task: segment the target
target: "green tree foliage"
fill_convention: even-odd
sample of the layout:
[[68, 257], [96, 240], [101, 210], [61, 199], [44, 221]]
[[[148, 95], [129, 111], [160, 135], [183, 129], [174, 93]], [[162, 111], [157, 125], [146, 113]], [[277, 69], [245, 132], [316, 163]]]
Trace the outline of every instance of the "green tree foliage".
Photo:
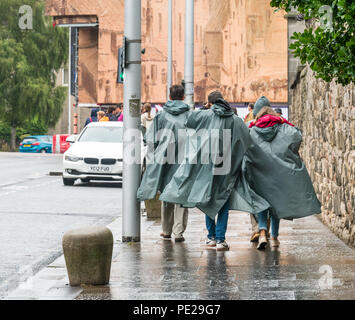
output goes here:
[[[48, 126], [41, 121], [36, 120], [32, 119], [32, 120], [27, 122], [23, 124], [23, 127], [16, 127], [16, 142], [22, 141], [25, 136], [34, 135], [43, 135], [47, 134], [48, 130]], [[9, 148], [11, 140], [11, 126], [8, 124], [0, 121], [0, 151], [7, 151]]]
[[[60, 117], [62, 110], [62, 105], [66, 96], [66, 89], [62, 87], [55, 87], [56, 73], [67, 60], [68, 56], [68, 31], [62, 28], [52, 27], [51, 18], [44, 17], [44, 0], [0, 0], [0, 120], [11, 127], [11, 138], [12, 150], [15, 146], [16, 128], [20, 127], [24, 128], [30, 123], [39, 123], [43, 126], [54, 126]], [[20, 13], [20, 8], [25, 5], [31, 6], [32, 12], [32, 29], [21, 29], [18, 22], [25, 15]]]
[[302, 63], [308, 62], [312, 70], [315, 72], [316, 76], [328, 82], [334, 79], [338, 83], [345, 85], [354, 82], [355, 76], [355, 0], [271, 0], [271, 6], [286, 10], [287, 12], [291, 11], [292, 7], [302, 14], [306, 20], [312, 19], [316, 22], [313, 27], [309, 27], [302, 33], [294, 33], [292, 38], [296, 41], [290, 46], [295, 56], [299, 57]]

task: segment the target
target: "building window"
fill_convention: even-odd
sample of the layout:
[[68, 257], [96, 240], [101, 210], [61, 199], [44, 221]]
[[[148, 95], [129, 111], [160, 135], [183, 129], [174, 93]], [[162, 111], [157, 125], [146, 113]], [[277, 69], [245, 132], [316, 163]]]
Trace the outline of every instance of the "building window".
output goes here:
[[242, 66], [241, 61], [241, 57], [239, 57], [239, 78], [241, 78], [241, 74]]
[[179, 14], [179, 40], [181, 43], [182, 39], [182, 16], [183, 15]]
[[165, 69], [163, 68], [161, 73], [162, 83], [163, 85], [167, 84], [167, 74]]
[[159, 33], [163, 32], [162, 31], [162, 15], [160, 12], [158, 16], [159, 16]]
[[152, 66], [151, 64], [151, 74], [152, 84], [155, 85], [157, 80], [157, 66], [153, 64]]
[[69, 80], [69, 73], [68, 68], [63, 68], [62, 71], [62, 85], [64, 86], [68, 86]]

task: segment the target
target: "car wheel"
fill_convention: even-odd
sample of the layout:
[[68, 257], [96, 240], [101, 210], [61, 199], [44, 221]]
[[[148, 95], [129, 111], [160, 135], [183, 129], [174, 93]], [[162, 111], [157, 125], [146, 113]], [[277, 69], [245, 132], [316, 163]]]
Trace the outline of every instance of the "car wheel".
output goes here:
[[63, 176], [63, 184], [66, 186], [73, 186], [75, 181], [75, 179], [65, 178]]
[[43, 154], [47, 152], [45, 151], [47, 150], [43, 149], [39, 152]]

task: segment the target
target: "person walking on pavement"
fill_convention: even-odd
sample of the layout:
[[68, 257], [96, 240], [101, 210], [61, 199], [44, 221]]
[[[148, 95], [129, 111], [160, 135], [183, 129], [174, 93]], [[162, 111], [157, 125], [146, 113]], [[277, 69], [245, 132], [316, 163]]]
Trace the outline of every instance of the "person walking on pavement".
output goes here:
[[[266, 105], [270, 105], [264, 99], [260, 99], [255, 103], [255, 107], [251, 102], [248, 106], [248, 110], [249, 112], [247, 116], [245, 117], [244, 121], [249, 127], [249, 124], [253, 121], [254, 121], [258, 111], [260, 111], [263, 106]], [[258, 242], [260, 234], [259, 233], [259, 226], [258, 222], [255, 217], [251, 212], [250, 214], [250, 218], [252, 230], [252, 236], [251, 234], [250, 242]], [[267, 225], [266, 236], [269, 240], [270, 236], [269, 232], [270, 226], [270, 219], [267, 219]]]
[[114, 112], [115, 117], [115, 121], [119, 121], [118, 120], [122, 113], [122, 104], [118, 104], [116, 107], [116, 108]]
[[276, 112], [278, 116], [282, 117], [282, 112], [281, 108], [275, 108], [275, 112]]
[[146, 130], [148, 130], [153, 121], [154, 117], [152, 117], [151, 112], [152, 108], [150, 103], [145, 103], [143, 107], [143, 113], [141, 117], [142, 125], [145, 129]]
[[[186, 133], [185, 125], [190, 109], [188, 105], [183, 102], [185, 96], [184, 91], [184, 87], [180, 85], [175, 85], [170, 88], [170, 99], [165, 105], [162, 111], [158, 113], [147, 131], [144, 139], [148, 147], [146, 169], [143, 176], [141, 184], [137, 192], [137, 197], [140, 201], [154, 199], [158, 192], [163, 192], [165, 187], [170, 181], [179, 165], [179, 150], [184, 145], [186, 137], [181, 135], [181, 132]], [[172, 202], [163, 202], [161, 215], [162, 231], [160, 235], [163, 239], [170, 239], [173, 234], [175, 242], [180, 242], [186, 240], [183, 236], [187, 225], [188, 217], [188, 209]]]
[[254, 106], [254, 104], [250, 103], [248, 106], [248, 113], [246, 117], [244, 118], [244, 122], [247, 123], [248, 123], [253, 120], [254, 120], [255, 116], [253, 112]]
[[104, 111], [99, 111], [97, 114], [98, 122], [102, 122], [109, 121], [109, 119], [106, 115]]
[[[192, 139], [201, 137], [201, 143], [189, 143], [185, 158], [191, 155], [196, 162], [192, 163], [187, 162], [182, 163], [159, 198], [164, 201], [179, 203], [187, 207], [196, 207], [206, 214], [205, 221], [208, 232], [205, 245], [209, 247], [214, 247], [219, 251], [226, 251], [230, 248], [226, 240], [226, 235], [230, 205], [229, 200], [234, 187], [239, 178], [244, 155], [251, 143], [251, 139], [248, 129], [240, 118], [235, 115], [230, 105], [224, 100], [222, 95], [218, 90], [210, 94], [208, 99], [212, 104], [211, 109], [206, 111], [202, 110], [191, 112], [186, 123], [187, 130], [191, 131]], [[208, 146], [208, 161], [203, 161], [205, 147]], [[220, 149], [223, 144], [223, 151]]]
[[[227, 229], [229, 213], [229, 204], [228, 199], [220, 210], [217, 215], [217, 222], [213, 219], [207, 215], [205, 215], [205, 220], [206, 226], [208, 233], [206, 238], [205, 243], [208, 247], [216, 247], [216, 251], [229, 251], [229, 244], [225, 241], [225, 237]], [[211, 93], [208, 97], [208, 110], [216, 103], [222, 104], [223, 103], [227, 103], [223, 99], [222, 94], [218, 91], [216, 91]]]
[[118, 116], [117, 114], [117, 121], [123, 122], [123, 113], [124, 115], [123, 111], [123, 107], [121, 107], [121, 112], [120, 112]]
[[278, 239], [280, 219], [294, 219], [320, 213], [320, 203], [316, 195], [310, 178], [306, 168], [298, 153], [302, 140], [302, 134], [293, 124], [278, 115], [270, 106], [269, 100], [264, 96], [259, 99], [255, 105], [254, 111], [258, 112], [254, 121], [249, 124], [251, 136], [253, 140], [253, 147], [248, 150], [246, 156], [246, 162], [245, 170], [248, 182], [253, 190], [270, 204], [270, 209], [259, 211], [256, 215], [258, 222], [259, 236], [257, 249], [262, 250], [268, 245], [267, 232], [267, 219], [270, 218], [271, 226], [271, 238], [270, 243], [272, 247], [278, 247], [280, 243]]
[[85, 127], [86, 126], [90, 123], [92, 122], [96, 122], [98, 121], [97, 114], [99, 110], [98, 108], [94, 108], [91, 110], [91, 114], [89, 118], [88, 117], [85, 123]]
[[109, 106], [106, 116], [108, 117], [109, 121], [117, 121], [117, 119], [115, 113], [116, 107], [112, 106]]

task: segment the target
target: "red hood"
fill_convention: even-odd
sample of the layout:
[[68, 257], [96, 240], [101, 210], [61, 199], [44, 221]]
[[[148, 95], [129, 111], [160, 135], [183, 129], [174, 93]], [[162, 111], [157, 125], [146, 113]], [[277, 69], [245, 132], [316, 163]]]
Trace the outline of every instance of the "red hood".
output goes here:
[[282, 117], [271, 115], [265, 115], [258, 120], [256, 122], [254, 121], [250, 123], [249, 128], [251, 128], [254, 126], [256, 126], [262, 128], [271, 127], [278, 123], [280, 124], [287, 123], [288, 125], [295, 126]]

